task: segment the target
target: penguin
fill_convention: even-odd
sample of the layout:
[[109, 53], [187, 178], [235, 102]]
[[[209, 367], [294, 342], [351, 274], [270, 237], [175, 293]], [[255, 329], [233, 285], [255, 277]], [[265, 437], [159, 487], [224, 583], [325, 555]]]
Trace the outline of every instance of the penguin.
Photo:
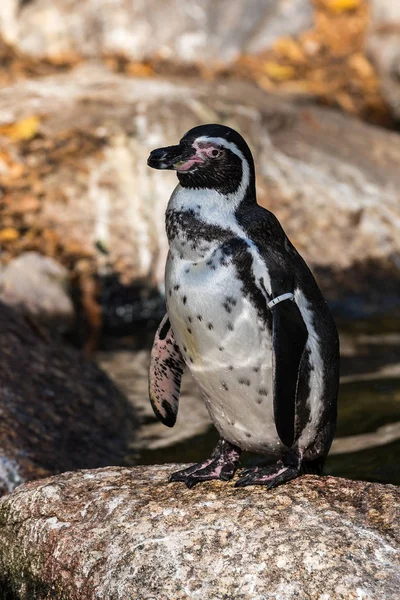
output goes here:
[[166, 229], [169, 245], [165, 274], [165, 289], [167, 312], [156, 333], [150, 359], [149, 378], [149, 398], [156, 416], [165, 426], [173, 427], [177, 416], [181, 378], [185, 368], [189, 369], [200, 389], [211, 418], [220, 435], [220, 439], [210, 458], [172, 474], [168, 480], [184, 482], [189, 488], [205, 480], [230, 480], [235, 476], [242, 450], [262, 454], [267, 458], [268, 465], [249, 468], [241, 472], [234, 486], [263, 485], [270, 489], [306, 473], [321, 473], [335, 433], [339, 374], [339, 344], [336, 326], [320, 290], [310, 270], [287, 236], [275, 215], [257, 203], [254, 161], [249, 147], [241, 135], [229, 127], [217, 124], [196, 126], [186, 133], [177, 145], [152, 150], [147, 164], [154, 169], [175, 170], [179, 181], [169, 201], [166, 212]]

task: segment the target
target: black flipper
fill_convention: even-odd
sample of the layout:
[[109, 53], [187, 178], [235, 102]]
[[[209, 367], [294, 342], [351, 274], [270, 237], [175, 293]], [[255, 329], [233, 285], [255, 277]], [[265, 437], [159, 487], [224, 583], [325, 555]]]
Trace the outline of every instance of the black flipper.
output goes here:
[[304, 322], [299, 309], [295, 302], [291, 300], [285, 300], [272, 307], [273, 319], [273, 346], [274, 350], [273, 363], [273, 371], [274, 415], [277, 432], [284, 445], [290, 448], [296, 439], [296, 415], [300, 407], [297, 406], [298, 394], [298, 382], [301, 362], [308, 337], [307, 327]]
[[165, 425], [169, 427], [173, 427], [176, 421], [179, 399], [181, 379], [185, 364], [178, 346], [175, 340], [168, 316], [166, 313], [156, 333], [151, 353], [149, 372], [149, 395], [151, 404], [154, 412], [158, 419]]

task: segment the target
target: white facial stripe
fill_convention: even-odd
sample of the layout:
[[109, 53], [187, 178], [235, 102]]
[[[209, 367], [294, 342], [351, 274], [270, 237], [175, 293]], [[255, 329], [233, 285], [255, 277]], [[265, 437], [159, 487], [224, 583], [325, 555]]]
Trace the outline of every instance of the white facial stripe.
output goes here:
[[247, 163], [247, 161], [243, 154], [236, 145], [232, 142], [230, 142], [223, 138], [217, 137], [202, 136], [195, 139], [193, 146], [198, 142], [206, 142], [214, 144], [228, 149], [238, 156], [241, 160]]

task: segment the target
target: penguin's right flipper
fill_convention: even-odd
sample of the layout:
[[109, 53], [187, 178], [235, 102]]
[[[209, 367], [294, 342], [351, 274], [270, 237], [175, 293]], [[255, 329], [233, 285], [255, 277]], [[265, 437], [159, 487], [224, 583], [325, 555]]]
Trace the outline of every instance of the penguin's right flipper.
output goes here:
[[168, 316], [166, 313], [156, 333], [151, 353], [149, 372], [149, 397], [154, 412], [158, 419], [165, 425], [169, 427], [173, 427], [176, 421], [180, 391], [181, 379], [185, 364], [178, 346], [175, 340]]
[[303, 359], [306, 355], [306, 345], [308, 337], [307, 329], [297, 304], [290, 300], [285, 300], [272, 307], [273, 317], [273, 346], [274, 350], [273, 369], [273, 388], [274, 398], [273, 403], [276, 428], [280, 439], [289, 449], [297, 439], [296, 424], [302, 411], [303, 394], [298, 384]]

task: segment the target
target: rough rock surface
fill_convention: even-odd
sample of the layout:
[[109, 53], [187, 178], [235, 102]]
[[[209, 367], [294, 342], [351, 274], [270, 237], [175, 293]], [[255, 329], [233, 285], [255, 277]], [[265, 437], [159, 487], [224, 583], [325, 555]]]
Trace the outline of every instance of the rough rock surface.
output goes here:
[[250, 3], [245, 0], [199, 0], [186, 0], [184, 5], [174, 0], [147, 0], [143, 1], [117, 0], [110, 2], [94, 0], [32, 0], [22, 3], [18, 0], [3, 0], [0, 4], [0, 36], [15, 49], [32, 57], [53, 60], [72, 59], [77, 57], [96, 58], [103, 56], [115, 55], [134, 61], [159, 58], [181, 63], [226, 64], [232, 62], [242, 52], [258, 52], [270, 47], [279, 36], [295, 34], [308, 28], [312, 21], [311, 3], [307, 0], [254, 0]]
[[135, 423], [133, 413], [126, 399], [98, 367], [84, 358], [81, 353], [65, 346], [51, 334], [37, 327], [35, 323], [19, 314], [11, 308], [0, 302], [0, 495], [10, 491], [22, 482], [73, 469], [98, 467], [113, 463], [121, 464]]
[[0, 502], [0, 580], [10, 599], [27, 600], [81, 600], [134, 598], [138, 600], [158, 599], [243, 600], [310, 600], [397, 600], [400, 583], [399, 514], [400, 488], [327, 477], [306, 476], [270, 492], [262, 488], [235, 489], [231, 483], [207, 483], [188, 491], [182, 484], [166, 484], [166, 477], [181, 464], [161, 467], [112, 468], [66, 474], [21, 486]]
[[55, 328], [61, 332], [67, 331], [72, 326], [74, 319], [74, 307], [67, 290], [68, 282], [68, 270], [50, 257], [43, 256], [35, 252], [27, 252], [10, 261], [7, 266], [0, 270], [0, 300], [8, 304], [24, 310], [46, 326]]
[[[174, 172], [160, 173], [146, 167], [146, 156], [156, 146], [174, 143], [190, 127], [203, 122], [222, 122], [239, 129], [250, 143], [256, 160], [259, 200], [275, 212], [294, 243], [319, 276], [327, 296], [335, 300], [347, 291], [363, 292], [372, 302], [374, 290], [379, 295], [376, 304], [383, 304], [379, 296], [384, 280], [387, 290], [399, 288], [400, 227], [400, 137], [396, 134], [364, 124], [351, 117], [313, 106], [289, 104], [250, 85], [236, 82], [209, 83], [193, 80], [134, 79], [113, 74], [102, 68], [90, 65], [67, 74], [20, 82], [3, 90], [0, 100], [1, 123], [12, 123], [36, 114], [40, 119], [36, 137], [22, 144], [6, 137], [0, 138], [0, 150], [22, 169], [27, 185], [35, 178], [42, 208], [35, 214], [39, 223], [53, 227], [65, 245], [77, 243], [80, 253], [92, 257], [99, 271], [106, 266], [124, 274], [125, 280], [138, 279], [162, 283], [167, 246], [164, 231], [164, 209], [176, 179]], [[11, 184], [7, 191], [10, 202], [21, 192]], [[6, 160], [0, 167], [5, 174], [11, 168]], [[99, 244], [108, 254], [98, 250]]]

